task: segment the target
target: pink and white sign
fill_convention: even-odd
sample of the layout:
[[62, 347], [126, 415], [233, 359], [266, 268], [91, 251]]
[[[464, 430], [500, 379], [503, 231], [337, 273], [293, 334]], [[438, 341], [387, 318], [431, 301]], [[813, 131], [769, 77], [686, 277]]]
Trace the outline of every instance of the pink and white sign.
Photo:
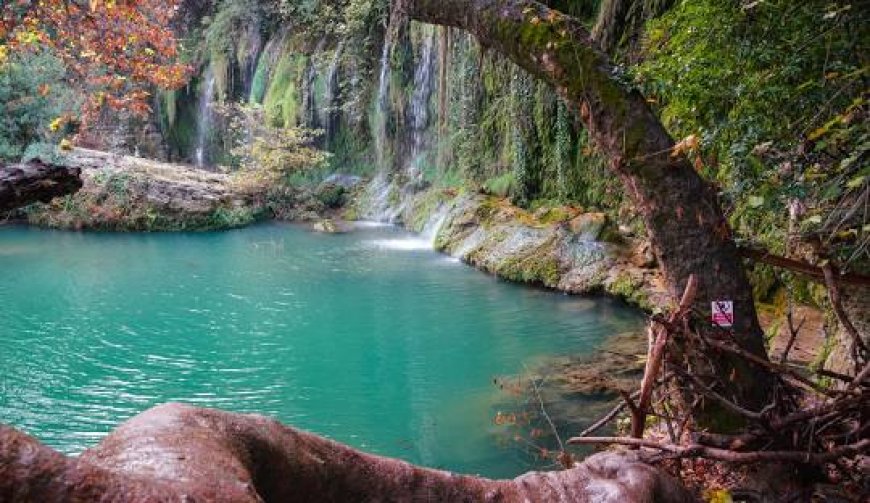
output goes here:
[[733, 326], [734, 320], [734, 312], [733, 301], [727, 300], [729, 301], [713, 301], [711, 307], [712, 314], [711, 319], [713, 325], [723, 328], [728, 328]]

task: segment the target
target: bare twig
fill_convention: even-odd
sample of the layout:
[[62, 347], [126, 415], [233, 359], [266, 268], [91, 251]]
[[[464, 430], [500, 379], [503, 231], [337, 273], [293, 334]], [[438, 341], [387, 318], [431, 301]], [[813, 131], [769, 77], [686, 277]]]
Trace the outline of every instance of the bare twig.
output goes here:
[[549, 425], [553, 433], [556, 438], [560, 448], [560, 451], [564, 452], [565, 448], [560, 435], [557, 430], [554, 424], [546, 410], [535, 378], [533, 377], [531, 381], [536, 398], [539, 404], [540, 409], [543, 416]]
[[[615, 407], [593, 424], [577, 435], [579, 437], [584, 437], [593, 433], [605, 425], [618, 415], [627, 406], [627, 402], [621, 400]], [[639, 390], [630, 395], [631, 398], [635, 398], [641, 394]]]
[[814, 369], [813, 368], [813, 372], [821, 376], [835, 379], [849, 383], [853, 382], [854, 377], [846, 375], [836, 372], [822, 368]]
[[[789, 310], [786, 317], [789, 331], [790, 331], [790, 337], [780, 357], [780, 363], [784, 365], [787, 361], [788, 355], [806, 320], [806, 316], [802, 318], [797, 327], [794, 326], [792, 309], [790, 305]], [[788, 302], [791, 304], [791, 301]]]

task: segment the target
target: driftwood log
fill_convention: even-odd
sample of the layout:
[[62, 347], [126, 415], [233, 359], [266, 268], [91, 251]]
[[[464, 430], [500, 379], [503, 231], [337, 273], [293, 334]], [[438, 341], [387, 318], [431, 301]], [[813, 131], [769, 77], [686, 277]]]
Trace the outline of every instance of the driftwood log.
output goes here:
[[79, 168], [58, 166], [37, 161], [32, 161], [28, 163], [0, 165], [0, 212], [8, 211], [37, 202], [47, 202], [55, 197], [77, 192], [82, 186]]
[[398, 460], [367, 454], [261, 416], [239, 414], [172, 403], [154, 407], [119, 426], [98, 445], [76, 458], [66, 457], [11, 427], [0, 425], [0, 502], [34, 501], [228, 501], [239, 502], [278, 501], [282, 502], [379, 501], [619, 502], [692, 501], [691, 496], [668, 475], [637, 460], [636, 454], [611, 452], [594, 455], [571, 469], [553, 472], [531, 472], [511, 480], [492, 480], [420, 467]]

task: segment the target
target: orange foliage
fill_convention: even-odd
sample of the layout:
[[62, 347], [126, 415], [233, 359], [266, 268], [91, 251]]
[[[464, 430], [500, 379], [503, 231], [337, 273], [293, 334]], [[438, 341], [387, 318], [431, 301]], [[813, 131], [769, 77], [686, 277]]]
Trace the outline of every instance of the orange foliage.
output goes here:
[[156, 87], [172, 89], [184, 85], [190, 73], [190, 68], [177, 62], [178, 44], [169, 24], [178, 9], [179, 0], [6, 0], [0, 8], [0, 45], [19, 51], [48, 49], [65, 62], [69, 82], [88, 96], [84, 111], [83, 127], [101, 106], [127, 110], [141, 115], [149, 112], [150, 90]]

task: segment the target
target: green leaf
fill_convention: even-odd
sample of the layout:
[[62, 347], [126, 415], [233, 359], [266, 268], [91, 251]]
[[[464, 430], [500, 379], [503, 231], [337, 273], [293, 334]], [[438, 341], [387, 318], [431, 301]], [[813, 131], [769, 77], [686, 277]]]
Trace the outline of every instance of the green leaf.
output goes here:
[[761, 207], [764, 203], [764, 198], [760, 196], [750, 196], [748, 199], [748, 205], [753, 208], [757, 208]]
[[846, 186], [850, 189], [854, 189], [858, 188], [863, 185], [866, 179], [866, 175], [862, 175], [853, 178], [847, 182]]

